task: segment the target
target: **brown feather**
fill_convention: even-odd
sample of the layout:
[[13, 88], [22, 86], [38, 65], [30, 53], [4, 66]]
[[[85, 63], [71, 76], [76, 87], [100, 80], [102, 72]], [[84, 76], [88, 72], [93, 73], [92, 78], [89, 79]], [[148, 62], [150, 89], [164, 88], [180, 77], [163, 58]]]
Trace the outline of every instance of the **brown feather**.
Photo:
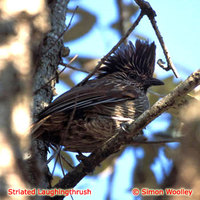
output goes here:
[[160, 80], [153, 78], [155, 59], [155, 43], [150, 44], [136, 41], [136, 47], [131, 43], [120, 48], [112, 55], [108, 59], [98, 73], [94, 80], [90, 80], [85, 84], [81, 86], [77, 86], [73, 88], [59, 97], [39, 114], [37, 122], [32, 127], [32, 134], [33, 138], [41, 139], [55, 145], [63, 145], [67, 150], [71, 151], [90, 152], [99, 147], [105, 142], [119, 131], [122, 123], [131, 123], [150, 106], [146, 94], [147, 88], [153, 85], [159, 85], [164, 84]]

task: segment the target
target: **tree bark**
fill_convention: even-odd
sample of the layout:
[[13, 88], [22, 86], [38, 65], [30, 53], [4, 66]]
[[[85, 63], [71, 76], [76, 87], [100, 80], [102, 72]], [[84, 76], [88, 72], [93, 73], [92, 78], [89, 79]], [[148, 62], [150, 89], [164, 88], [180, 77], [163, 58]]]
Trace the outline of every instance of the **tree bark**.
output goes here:
[[[34, 75], [33, 83], [34, 101], [33, 111], [34, 121], [37, 120], [37, 114], [46, 106], [51, 102], [53, 96], [54, 88], [56, 82], [57, 68], [61, 60], [61, 52], [64, 46], [62, 37], [66, 27], [65, 24], [65, 20], [67, 9], [68, 0], [59, 0], [55, 1], [48, 1], [50, 25], [50, 30], [45, 36], [39, 46]], [[44, 142], [39, 140], [35, 140], [32, 144], [32, 151], [33, 149], [32, 157], [33, 155], [31, 163], [35, 163], [36, 157], [38, 162], [37, 161], [38, 166], [43, 166], [41, 167], [37, 167], [37, 169], [40, 169], [40, 183], [36, 185], [42, 188], [46, 188], [50, 187], [50, 177], [47, 165], [46, 166], [47, 160], [47, 148], [44, 143]], [[39, 175], [36, 173], [36, 178]]]
[[[65, 29], [65, 19], [67, 8], [67, 0], [48, 1], [48, 7], [45, 0], [25, 1], [20, 0], [15, 2], [8, 0], [2, 0], [0, 3], [1, 14], [0, 31], [0, 58], [1, 56], [0, 65], [0, 139], [1, 143], [0, 148], [0, 199], [8, 199], [8, 188], [14, 189], [15, 188], [41, 187], [45, 188], [49, 187], [49, 177], [46, 162], [47, 149], [42, 141], [34, 141], [31, 146], [30, 142], [29, 129], [31, 123], [31, 107], [34, 116], [44, 108], [52, 99], [55, 79], [48, 84], [46, 84], [51, 78], [56, 77], [56, 70], [61, 58], [60, 56], [63, 45], [62, 35]], [[33, 105], [31, 106], [32, 91], [38, 90], [34, 97]], [[34, 156], [30, 154], [30, 145], [34, 153]], [[28, 196], [20, 196], [20, 199], [28, 199]], [[40, 42], [45, 33], [46, 34], [41, 43]]]
[[[1, 112], [0, 121], [0, 139], [1, 143], [0, 150], [0, 181], [1, 187], [0, 194], [0, 198], [3, 199], [8, 195], [7, 190], [8, 188], [12, 189], [17, 188], [26, 188], [30, 185], [27, 177], [29, 177], [30, 170], [25, 163], [24, 158], [24, 152], [30, 148], [29, 128], [31, 123], [30, 113], [31, 91], [31, 80], [32, 58], [32, 50], [33, 40], [32, 36], [33, 32], [33, 26], [34, 22], [37, 18], [41, 14], [44, 2], [34, 1], [22, 4], [21, 0], [17, 1], [18, 7], [15, 3], [8, 0], [2, 0], [0, 4], [1, 13], [0, 34], [0, 43], [1, 47], [0, 54], [1, 59], [0, 64], [0, 114]], [[21, 197], [21, 199], [25, 199], [25, 197]]]

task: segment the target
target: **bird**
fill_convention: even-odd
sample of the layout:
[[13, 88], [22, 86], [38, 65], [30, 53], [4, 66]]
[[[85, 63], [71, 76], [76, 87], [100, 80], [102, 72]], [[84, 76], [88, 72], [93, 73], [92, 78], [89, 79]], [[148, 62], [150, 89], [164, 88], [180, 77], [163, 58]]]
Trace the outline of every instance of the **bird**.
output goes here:
[[129, 124], [133, 122], [145, 111], [149, 108], [149, 101], [147, 95], [147, 91], [149, 87], [163, 85], [164, 83], [160, 80], [153, 77], [155, 66], [155, 62], [156, 46], [154, 42], [149, 44], [147, 41], [136, 40], [135, 45], [130, 41], [126, 44], [121, 45], [117, 50], [106, 59], [92, 80], [88, 80], [85, 84], [76, 86], [71, 89], [60, 96], [47, 106], [38, 116], [38, 120], [33, 124], [31, 132], [33, 139], [40, 139], [50, 144], [64, 146], [67, 151], [84, 153], [85, 152], [91, 152], [100, 147], [113, 136], [119, 132], [123, 124]]

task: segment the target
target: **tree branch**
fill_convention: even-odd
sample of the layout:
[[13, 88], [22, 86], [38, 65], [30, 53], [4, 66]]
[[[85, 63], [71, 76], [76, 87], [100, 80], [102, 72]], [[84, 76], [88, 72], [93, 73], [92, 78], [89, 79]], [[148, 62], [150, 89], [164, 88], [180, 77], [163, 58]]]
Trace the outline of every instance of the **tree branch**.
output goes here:
[[[46, 106], [51, 102], [53, 96], [53, 92], [56, 80], [53, 78], [56, 76], [58, 64], [60, 63], [61, 57], [61, 52], [63, 48], [63, 33], [66, 28], [65, 21], [67, 9], [67, 5], [70, 0], [59, 0], [55, 1], [47, 1], [50, 9], [50, 15], [48, 20], [47, 18], [45, 23], [51, 22], [50, 30], [45, 36], [39, 47], [38, 52], [36, 66], [33, 83], [33, 91], [38, 91], [34, 96], [34, 107], [33, 112], [34, 120], [37, 120], [37, 114]], [[45, 188], [49, 187], [49, 179], [48, 170], [47, 166], [45, 169], [37, 166], [46, 166], [47, 153], [47, 149], [43, 141], [35, 140], [32, 143], [32, 151], [33, 149], [31, 160], [32, 164], [36, 160], [37, 160], [35, 168], [37, 168], [40, 172], [41, 177], [40, 178], [40, 183], [37, 187]], [[52, 80], [49, 82], [47, 81]]]
[[156, 15], [156, 13], [152, 8], [150, 4], [146, 1], [142, 0], [135, 0], [135, 1], [140, 7], [143, 13], [148, 16], [149, 19], [155, 32], [157, 36], [164, 53], [165, 57], [167, 61], [168, 67], [163, 67], [163, 65], [158, 65], [160, 66], [167, 71], [169, 71], [171, 69], [176, 77], [177, 78], [179, 77], [178, 73], [170, 57], [166, 46], [157, 25], [157, 23], [155, 19]]
[[63, 62], [62, 62], [59, 64], [65, 66], [64, 69], [67, 68], [69, 68], [73, 70], [82, 72], [86, 73], [90, 73], [88, 71], [80, 68], [76, 68], [76, 67], [70, 65], [70, 63], [66, 64]]
[[[122, 130], [105, 143], [101, 148], [97, 149], [93, 152], [92, 152], [90, 156], [84, 159], [80, 164], [76, 166], [76, 168], [67, 174], [54, 188], [72, 188], [85, 176], [89, 173], [93, 172], [96, 166], [97, 166], [106, 158], [113, 153], [118, 151], [122, 145], [130, 144], [134, 144], [134, 138], [137, 138], [137, 133], [141, 131], [141, 130], [158, 116], [167, 110], [172, 106], [178, 102], [180, 98], [184, 96], [193, 90], [196, 86], [200, 84], [200, 69], [189, 76], [185, 81], [180, 84], [171, 92], [163, 98], [155, 103], [152, 107], [137, 118], [137, 120], [128, 127], [127, 126], [127, 131]], [[62, 197], [56, 197], [56, 199], [62, 199]]]
[[144, 14], [145, 13], [141, 12], [136, 20], [126, 33], [113, 48], [104, 56], [96, 66], [94, 70], [84, 79], [76, 86], [83, 85], [90, 79], [88, 78], [90, 78], [97, 72], [100, 67], [107, 59], [111, 54], [115, 52], [118, 48], [126, 39], [131, 33], [139, 23], [142, 18]]

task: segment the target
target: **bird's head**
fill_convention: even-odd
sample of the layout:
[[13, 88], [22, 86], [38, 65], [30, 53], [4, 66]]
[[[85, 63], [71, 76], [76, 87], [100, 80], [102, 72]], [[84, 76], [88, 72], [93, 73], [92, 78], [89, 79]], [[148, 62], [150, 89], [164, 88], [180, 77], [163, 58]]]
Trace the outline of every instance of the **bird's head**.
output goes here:
[[101, 78], [107, 75], [112, 74], [118, 74], [122, 73], [124, 77], [131, 81], [139, 83], [146, 91], [150, 86], [157, 85], [161, 85], [165, 84], [161, 81], [153, 77], [154, 70], [155, 66], [155, 51], [156, 47], [154, 43], [148, 44], [147, 42], [143, 42], [139, 40], [137, 40], [135, 44], [135, 47], [130, 41], [127, 45], [123, 45], [120, 47], [104, 62], [104, 66], [100, 68], [97, 78]]

